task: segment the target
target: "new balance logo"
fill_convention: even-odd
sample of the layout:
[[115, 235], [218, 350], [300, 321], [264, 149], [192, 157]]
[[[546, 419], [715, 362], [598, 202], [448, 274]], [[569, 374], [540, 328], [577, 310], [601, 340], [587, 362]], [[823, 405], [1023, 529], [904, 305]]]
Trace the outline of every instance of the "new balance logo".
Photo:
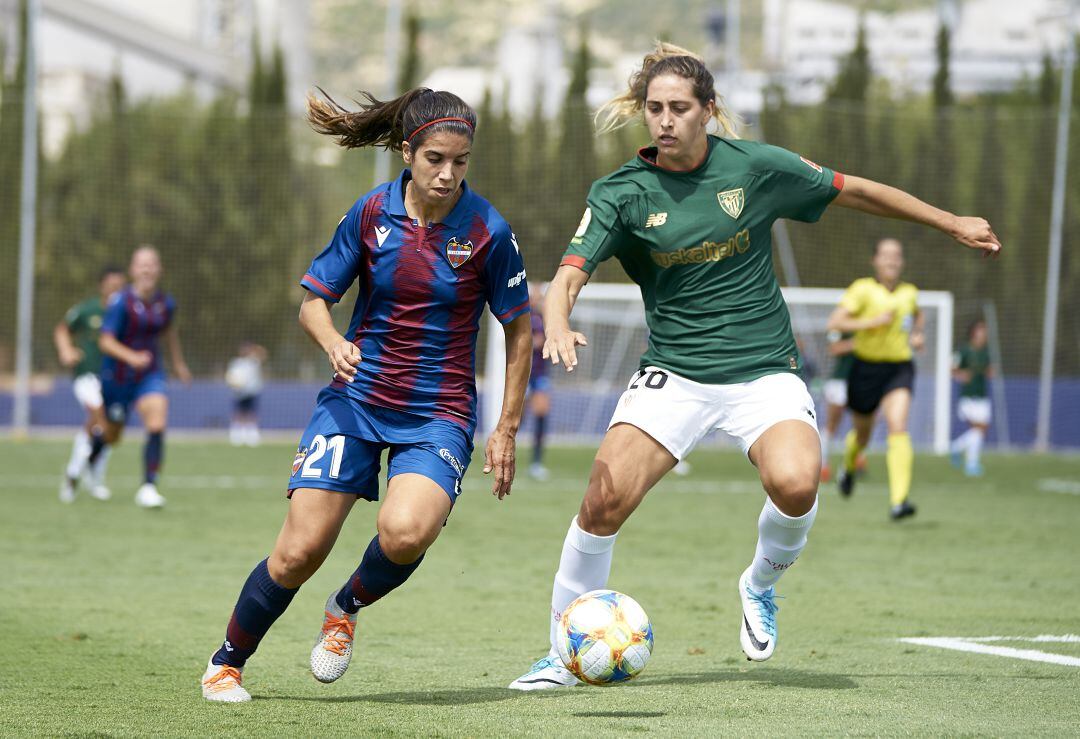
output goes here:
[[390, 228], [383, 226], [377, 226], [375, 229], [378, 246], [381, 247], [384, 243], [388, 236], [390, 232]]
[[645, 228], [657, 227], [665, 224], [667, 219], [668, 214], [664, 211], [659, 213], [649, 214], [646, 220]]

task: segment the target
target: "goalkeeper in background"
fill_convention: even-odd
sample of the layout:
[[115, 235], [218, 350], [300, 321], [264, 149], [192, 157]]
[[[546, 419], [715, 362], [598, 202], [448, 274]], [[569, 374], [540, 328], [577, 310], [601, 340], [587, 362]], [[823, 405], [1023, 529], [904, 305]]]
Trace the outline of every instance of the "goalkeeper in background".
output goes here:
[[875, 245], [872, 262], [876, 276], [858, 279], [848, 287], [828, 322], [828, 331], [854, 332], [853, 360], [848, 379], [848, 406], [853, 414], [853, 429], [846, 437], [843, 469], [838, 478], [839, 491], [847, 498], [853, 491], [857, 456], [868, 446], [877, 410], [880, 406], [888, 428], [887, 451], [886, 455], [892, 519], [896, 521], [915, 514], [915, 507], [907, 501], [912, 481], [913, 453], [908, 427], [915, 373], [912, 352], [923, 348], [925, 315], [917, 307], [918, 289], [900, 279], [903, 267], [903, 247], [897, 239], [882, 239]]

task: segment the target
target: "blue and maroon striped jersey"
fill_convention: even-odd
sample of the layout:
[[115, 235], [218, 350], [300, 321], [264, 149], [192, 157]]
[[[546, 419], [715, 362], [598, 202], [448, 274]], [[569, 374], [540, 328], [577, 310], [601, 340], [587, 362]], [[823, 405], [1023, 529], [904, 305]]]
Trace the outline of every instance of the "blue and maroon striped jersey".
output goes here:
[[158, 341], [160, 334], [170, 325], [176, 309], [176, 303], [172, 297], [159, 291], [146, 301], [139, 297], [129, 285], [111, 298], [104, 315], [101, 332], [111, 334], [127, 347], [136, 350], [150, 350], [153, 354], [153, 362], [147, 369], [137, 370], [122, 362], [106, 355], [102, 363], [101, 376], [103, 380], [121, 383], [137, 383], [147, 376], [162, 371]]
[[522, 259], [512, 230], [491, 204], [465, 186], [457, 204], [443, 221], [422, 227], [406, 214], [403, 195], [411, 172], [406, 169], [398, 179], [381, 185], [358, 200], [343, 217], [331, 242], [314, 260], [300, 284], [326, 301], [337, 302], [354, 281], [359, 280], [359, 291], [346, 337], [359, 347], [362, 360], [352, 384], [335, 379], [330, 385], [363, 402], [423, 416], [454, 420], [472, 433], [476, 424], [475, 357], [479, 321], [486, 303], [503, 325], [529, 311], [529, 298]]

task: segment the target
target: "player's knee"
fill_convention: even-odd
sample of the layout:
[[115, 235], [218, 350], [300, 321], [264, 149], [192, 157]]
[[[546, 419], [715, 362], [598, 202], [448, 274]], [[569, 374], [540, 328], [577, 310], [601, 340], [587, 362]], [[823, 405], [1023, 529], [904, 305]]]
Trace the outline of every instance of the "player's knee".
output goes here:
[[810, 472], [790, 469], [775, 473], [763, 482], [767, 492], [774, 503], [785, 515], [796, 517], [801, 516], [808, 512], [813, 506], [817, 496], [819, 476]]
[[380, 547], [389, 559], [398, 564], [409, 564], [422, 556], [433, 540], [420, 521], [408, 514], [398, 514], [379, 519], [378, 526]]
[[275, 549], [268, 562], [268, 570], [273, 580], [284, 587], [298, 587], [309, 579], [321, 564], [325, 556], [322, 548], [305, 543], [296, 543], [288, 546]]
[[598, 488], [587, 493], [578, 515], [578, 526], [586, 532], [599, 536], [609, 536], [618, 532], [628, 515], [621, 504], [620, 498], [611, 491]]

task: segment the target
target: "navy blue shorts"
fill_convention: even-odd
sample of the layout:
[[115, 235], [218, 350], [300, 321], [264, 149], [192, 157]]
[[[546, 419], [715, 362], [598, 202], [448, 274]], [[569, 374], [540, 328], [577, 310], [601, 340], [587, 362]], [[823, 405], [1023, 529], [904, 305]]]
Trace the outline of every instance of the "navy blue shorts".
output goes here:
[[464, 427], [447, 420], [435, 419], [376, 406], [353, 399], [328, 386], [320, 392], [310, 423], [303, 433], [293, 463], [287, 492], [300, 488], [315, 488], [352, 494], [373, 501], [378, 500], [382, 451], [388, 448], [387, 481], [399, 474], [412, 473], [423, 475], [440, 486], [454, 504], [461, 491], [461, 483], [471, 458], [474, 443]]
[[237, 414], [253, 414], [257, 412], [258, 400], [258, 396], [252, 395], [236, 397], [234, 403], [234, 409]]
[[102, 398], [108, 419], [114, 423], [126, 424], [131, 405], [145, 395], [166, 393], [167, 381], [164, 372], [156, 372], [146, 376], [136, 383], [119, 383], [109, 380], [102, 380]]

